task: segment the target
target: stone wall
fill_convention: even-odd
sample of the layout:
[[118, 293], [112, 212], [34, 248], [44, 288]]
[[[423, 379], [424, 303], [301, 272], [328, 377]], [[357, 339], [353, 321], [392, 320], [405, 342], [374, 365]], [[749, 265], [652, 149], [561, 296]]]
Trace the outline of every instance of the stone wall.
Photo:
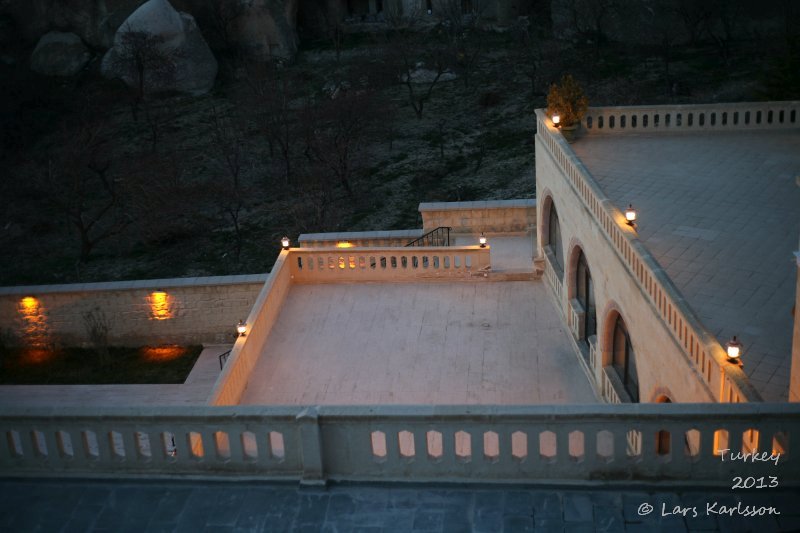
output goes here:
[[419, 208], [423, 221], [423, 231], [427, 232], [440, 227], [451, 227], [454, 232], [470, 233], [491, 232], [495, 233], [510, 232], [527, 232], [536, 225], [536, 208], [537, 204], [535, 199], [516, 200], [461, 202], [448, 202], [420, 203]]
[[[544, 257], [544, 246], [548, 245], [546, 221], [549, 214], [548, 206], [552, 200], [558, 212], [564, 255], [563, 291], [556, 297], [563, 316], [570, 317], [571, 301], [575, 296], [575, 272], [578, 250], [582, 250], [586, 258], [594, 284], [594, 294], [597, 312], [597, 344], [599, 371], [611, 362], [609, 335], [617, 312], [621, 315], [628, 329], [636, 357], [641, 402], [654, 402], [657, 396], [666, 395], [674, 402], [715, 402], [717, 390], [712, 391], [666, 327], [655, 308], [640, 288], [600, 227], [587, 209], [541, 137], [548, 132], [539, 131], [536, 137], [536, 163], [537, 195], [541, 208], [538, 214], [538, 257]], [[570, 158], [578, 165], [577, 158], [562, 139], [558, 139], [559, 158]], [[602, 194], [598, 188], [593, 195], [600, 206], [604, 203]], [[598, 382], [599, 372], [597, 368], [589, 370]], [[627, 228], [622, 221], [622, 214], [618, 212], [618, 223]], [[540, 120], [539, 130], [548, 127]]]
[[87, 317], [89, 313], [108, 325], [109, 343], [116, 345], [130, 345], [176, 343], [229, 343], [235, 340], [235, 328], [238, 321], [246, 319], [268, 275], [253, 275], [151, 280], [63, 285], [7, 287], [0, 288], [0, 330], [6, 343], [30, 345], [82, 345], [88, 342]]

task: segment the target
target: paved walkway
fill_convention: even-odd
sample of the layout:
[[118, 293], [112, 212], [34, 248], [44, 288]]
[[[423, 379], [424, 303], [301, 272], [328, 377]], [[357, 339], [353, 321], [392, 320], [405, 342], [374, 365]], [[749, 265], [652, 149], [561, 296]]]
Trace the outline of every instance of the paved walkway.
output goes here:
[[[400, 487], [353, 485], [332, 486], [326, 489], [298, 489], [296, 485], [235, 482], [118, 481], [0, 480], [0, 530], [18, 532], [38, 531], [47, 532], [225, 532], [327, 532], [331, 533], [428, 532], [479, 532], [502, 533], [538, 531], [549, 532], [663, 532], [704, 531], [765, 533], [800, 530], [800, 492], [740, 493], [681, 490], [643, 491], [595, 489], [541, 489], [477, 486], [473, 488], [440, 487], [428, 485]], [[782, 514], [756, 518], [708, 513], [708, 505], [718, 511], [724, 506], [736, 507], [741, 501], [741, 506], [772, 507]], [[678, 506], [689, 510], [687, 517], [673, 515], [662, 517], [662, 505], [670, 512]], [[642, 517], [638, 509], [653, 507], [653, 513]]]
[[552, 302], [542, 281], [513, 282], [383, 283], [293, 285], [250, 377], [241, 404], [540, 404], [593, 403], [597, 400], [574, 352], [566, 329]]
[[682, 134], [586, 136], [571, 146], [618, 208], [625, 209], [630, 202], [638, 209], [637, 232], [712, 334], [724, 344], [735, 334], [744, 343], [744, 370], [766, 401], [787, 401], [788, 397], [796, 271], [793, 253], [798, 246], [800, 191], [795, 182], [800, 164], [800, 133], [796, 130]]

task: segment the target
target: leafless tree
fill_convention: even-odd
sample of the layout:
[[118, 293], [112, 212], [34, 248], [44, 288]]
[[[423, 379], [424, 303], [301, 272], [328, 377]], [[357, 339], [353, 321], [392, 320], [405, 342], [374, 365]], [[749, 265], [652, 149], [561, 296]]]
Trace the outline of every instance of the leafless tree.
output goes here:
[[214, 179], [211, 190], [214, 194], [214, 200], [233, 226], [235, 239], [235, 259], [238, 265], [240, 260], [243, 243], [243, 234], [241, 224], [241, 214], [246, 205], [247, 191], [242, 175], [242, 170], [244, 162], [243, 141], [240, 129], [235, 127], [231, 117], [225, 115], [214, 106], [211, 113], [210, 124], [213, 135], [213, 148], [217, 164], [222, 175]]
[[132, 220], [125, 207], [126, 191], [122, 183], [111, 176], [111, 165], [104, 122], [92, 120], [80, 121], [77, 126], [64, 131], [59, 145], [49, 153], [43, 180], [39, 180], [40, 189], [47, 201], [63, 214], [78, 234], [80, 244], [79, 261], [85, 264], [98, 243], [117, 235], [130, 225]]
[[340, 2], [328, 2], [327, 9], [319, 9], [318, 18], [319, 18], [318, 25], [330, 42], [334, 49], [335, 53], [336, 63], [340, 62], [341, 53], [345, 38], [344, 19], [346, 13], [344, 3]]
[[163, 37], [145, 32], [129, 30], [121, 33], [118, 42], [115, 42], [111, 59], [113, 71], [120, 73], [123, 80], [134, 88], [132, 103], [132, 111], [134, 120], [138, 120], [138, 113], [141, 102], [151, 93], [160, 90], [175, 76], [177, 53], [165, 50]]
[[515, 46], [514, 48], [515, 52], [512, 56], [513, 60], [513, 65], [522, 70], [523, 74], [530, 80], [531, 94], [533, 96], [537, 94], [537, 83], [540, 73], [540, 69], [544, 58], [542, 45], [539, 36], [527, 20], [523, 20], [512, 28]]
[[218, 39], [221, 46], [228, 51], [234, 51], [236, 47], [236, 43], [233, 37], [233, 31], [240, 18], [243, 17], [252, 4], [252, 0], [206, 0], [206, 4], [210, 17], [212, 30]]
[[248, 72], [248, 81], [253, 99], [252, 103], [258, 123], [268, 143], [271, 157], [275, 156], [276, 147], [283, 162], [284, 181], [287, 185], [291, 183], [292, 177], [293, 144], [295, 140], [295, 130], [293, 126], [294, 111], [291, 106], [292, 89], [287, 75], [274, 65], [257, 65], [251, 67]]
[[699, 2], [695, 0], [678, 0], [674, 8], [674, 11], [683, 25], [689, 39], [690, 44], [696, 45], [700, 39], [707, 26], [707, 22], [710, 15], [709, 5], [705, 2]]
[[344, 189], [349, 196], [353, 196], [352, 180], [369, 130], [376, 115], [374, 97], [370, 92], [347, 91], [335, 99], [327, 101], [320, 105], [316, 119], [318, 126], [314, 131], [313, 140], [313, 156], [322, 168], [326, 169]]
[[[430, 101], [435, 87], [443, 75], [448, 69], [449, 50], [447, 45], [414, 32], [398, 32], [384, 44], [385, 65], [390, 71], [406, 88], [409, 103], [418, 118], [422, 118], [426, 103]], [[432, 78], [426, 81], [417, 79], [421, 67], [432, 73]]]

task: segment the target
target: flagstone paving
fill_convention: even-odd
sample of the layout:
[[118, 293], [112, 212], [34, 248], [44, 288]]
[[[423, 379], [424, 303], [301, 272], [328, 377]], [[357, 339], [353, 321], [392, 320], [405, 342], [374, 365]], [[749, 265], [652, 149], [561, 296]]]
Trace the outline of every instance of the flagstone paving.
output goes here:
[[800, 233], [800, 191], [796, 182], [800, 167], [800, 132], [793, 130], [678, 134], [586, 135], [571, 146], [611, 200], [623, 211], [631, 202], [639, 212], [636, 231], [708, 329], [723, 345], [735, 334], [744, 343], [744, 370], [766, 401], [787, 401], [791, 361], [792, 309], [794, 302], [797, 266], [794, 257]]
[[[295, 485], [248, 482], [53, 480], [0, 480], [0, 531], [101, 532], [283, 532], [377, 533], [382, 532], [474, 532], [507, 533], [540, 531], [547, 532], [681, 532], [685, 531], [738, 532], [756, 531], [763, 533], [800, 530], [800, 491], [783, 490], [766, 494], [680, 488], [630, 490], [626, 489], [496, 486], [438, 486], [334, 485], [327, 488], [303, 489]], [[707, 510], [720, 510], [722, 505], [742, 509], [746, 506], [773, 507], [780, 514], [755, 517], [719, 515]], [[672, 514], [677, 506], [689, 510], [686, 515]]]

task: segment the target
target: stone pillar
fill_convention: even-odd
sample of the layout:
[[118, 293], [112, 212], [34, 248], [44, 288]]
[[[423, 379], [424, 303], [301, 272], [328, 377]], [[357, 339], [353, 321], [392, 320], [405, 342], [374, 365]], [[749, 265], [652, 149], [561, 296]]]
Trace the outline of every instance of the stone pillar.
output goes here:
[[318, 422], [318, 413], [316, 407], [308, 407], [296, 416], [296, 420], [299, 425], [300, 452], [301, 456], [303, 473], [302, 471], [301, 485], [325, 485], [324, 470], [322, 452], [321, 434]]

